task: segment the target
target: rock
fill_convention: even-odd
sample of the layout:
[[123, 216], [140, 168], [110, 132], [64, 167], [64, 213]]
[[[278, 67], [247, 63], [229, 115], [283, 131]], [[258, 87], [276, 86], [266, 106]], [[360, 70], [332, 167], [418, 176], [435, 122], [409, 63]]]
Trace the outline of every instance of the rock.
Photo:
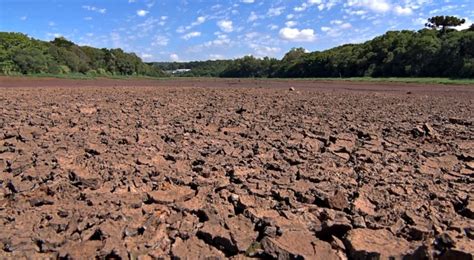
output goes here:
[[349, 204], [345, 195], [342, 191], [338, 190], [334, 193], [334, 195], [329, 197], [328, 199], [328, 203], [329, 207], [333, 209], [342, 210], [348, 207]]
[[471, 219], [474, 219], [474, 198], [472, 199], [470, 199], [465, 206], [461, 211], [461, 214]]
[[452, 232], [447, 232], [441, 234], [437, 236], [434, 242], [434, 247], [441, 253], [438, 259], [468, 259], [470, 260], [474, 258], [474, 248], [472, 245], [472, 240], [466, 237], [462, 237], [456, 236], [456, 234]]
[[99, 189], [100, 185], [100, 179], [98, 178], [92, 177], [91, 175], [88, 171], [81, 169], [73, 169], [75, 170], [70, 170], [68, 176], [70, 181], [72, 185], [76, 186], [82, 189], [86, 188], [90, 188], [91, 190], [95, 190]]
[[373, 204], [367, 199], [363, 197], [359, 197], [353, 202], [354, 208], [356, 211], [365, 215], [375, 215], [375, 209], [377, 207]]
[[149, 192], [148, 195], [152, 201], [156, 203], [167, 204], [178, 202], [182, 202], [190, 199], [195, 195], [195, 191], [187, 186], [171, 186], [171, 187], [165, 190], [161, 190]]
[[456, 244], [453, 238], [447, 233], [443, 233], [436, 236], [434, 243], [435, 248], [440, 251], [445, 251], [446, 249], [453, 248], [455, 245]]
[[83, 114], [89, 115], [97, 112], [97, 108], [93, 107], [81, 107], [83, 108], [79, 108], [79, 112]]
[[430, 124], [426, 123], [423, 126], [423, 130], [424, 130], [426, 135], [432, 137], [436, 137], [437, 135], [437, 133]]
[[52, 201], [47, 199], [41, 198], [33, 198], [29, 200], [31, 206], [34, 207], [40, 207], [46, 205], [52, 205], [55, 203]]
[[306, 231], [287, 231], [289, 232], [284, 232], [282, 236], [276, 238], [264, 237], [261, 242], [264, 252], [275, 259], [328, 259], [326, 260], [335, 259], [340, 259], [329, 243], [319, 240]]
[[[231, 236], [230, 232], [222, 226], [220, 224], [209, 221], [204, 223], [204, 225], [197, 233], [198, 237], [203, 240], [207, 243], [212, 245], [228, 255], [234, 255], [238, 253], [239, 249], [234, 241]], [[244, 243], [246, 239], [242, 239], [241, 242]], [[241, 236], [238, 237], [242, 238]]]
[[236, 111], [237, 114], [242, 114], [247, 111], [247, 109], [241, 106], [242, 107], [239, 107]]
[[425, 135], [425, 131], [420, 127], [418, 126], [414, 128], [411, 131], [411, 133], [414, 138], [423, 137]]
[[245, 252], [257, 238], [258, 232], [254, 231], [254, 227], [253, 223], [242, 215], [238, 215], [238, 216], [226, 219], [226, 225], [229, 230], [232, 239], [235, 243], [239, 252]]
[[106, 147], [102, 145], [94, 144], [90, 143], [85, 149], [85, 152], [93, 156], [100, 155], [106, 152]]
[[196, 237], [192, 237], [189, 239], [183, 241], [181, 238], [177, 237], [171, 249], [171, 253], [174, 259], [197, 259], [201, 260], [208, 259], [225, 259], [225, 255], [220, 251], [208, 245], [203, 241]]
[[452, 124], [462, 125], [466, 126], [470, 126], [474, 123], [473, 122], [472, 120], [466, 120], [459, 118], [449, 118], [449, 122]]
[[289, 90], [290, 91], [295, 91], [296, 89], [294, 87], [290, 87]]
[[403, 239], [396, 237], [390, 232], [387, 230], [381, 229], [377, 230], [365, 229], [356, 229], [349, 231], [345, 239], [345, 243], [348, 253], [349, 258], [356, 259], [400, 259], [412, 255], [414, 251], [409, 242]]
[[351, 222], [344, 213], [339, 211], [333, 212], [327, 210], [324, 212], [328, 217], [321, 217], [322, 226], [321, 224], [321, 230], [317, 232], [319, 238], [328, 239], [332, 236], [335, 236], [341, 238], [350, 230], [353, 228]]
[[239, 195], [235, 194], [231, 194], [229, 198], [231, 202], [232, 201], [233, 202], [237, 202], [239, 199]]
[[366, 226], [365, 219], [361, 216], [356, 216], [355, 218], [354, 216], [352, 223], [355, 228], [366, 228]]

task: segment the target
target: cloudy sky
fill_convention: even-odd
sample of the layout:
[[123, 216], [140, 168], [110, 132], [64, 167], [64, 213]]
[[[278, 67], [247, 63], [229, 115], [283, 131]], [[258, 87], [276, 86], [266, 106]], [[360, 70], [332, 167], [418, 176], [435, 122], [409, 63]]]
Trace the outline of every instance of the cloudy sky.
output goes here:
[[454, 15], [465, 18], [471, 23], [474, 19], [474, 1], [470, 0], [285, 0], [98, 0], [94, 1], [68, 0], [0, 0], [0, 31], [8, 31], [21, 32], [42, 40], [50, 40], [58, 36], [63, 36], [81, 45], [88, 45], [96, 47], [119, 48], [136, 53], [147, 61], [182, 61], [233, 58], [250, 54], [259, 57], [268, 56], [280, 58], [292, 47], [303, 47], [310, 51], [327, 49], [345, 43], [362, 42], [390, 30], [409, 29], [416, 30], [422, 28], [427, 18], [436, 15]]

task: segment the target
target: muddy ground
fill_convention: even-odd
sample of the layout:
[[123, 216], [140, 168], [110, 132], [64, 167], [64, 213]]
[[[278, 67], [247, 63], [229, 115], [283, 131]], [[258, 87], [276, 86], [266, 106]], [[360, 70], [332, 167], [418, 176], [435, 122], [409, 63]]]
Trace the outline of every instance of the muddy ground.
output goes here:
[[212, 258], [347, 259], [405, 258], [412, 259], [474, 259], [474, 86], [456, 86], [304, 81], [208, 80], [73, 80], [0, 78], [0, 257], [56, 258], [61, 257], [79, 259], [96, 257], [201, 259]]

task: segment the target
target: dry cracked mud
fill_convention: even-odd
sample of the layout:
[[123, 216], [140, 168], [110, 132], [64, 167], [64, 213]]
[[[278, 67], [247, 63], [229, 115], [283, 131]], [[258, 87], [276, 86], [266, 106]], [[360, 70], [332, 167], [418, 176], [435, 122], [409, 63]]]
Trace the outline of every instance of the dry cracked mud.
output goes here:
[[254, 258], [301, 259], [474, 259], [474, 165], [473, 86], [443, 86], [297, 81], [211, 80], [139, 81], [88, 80], [80, 81], [36, 79], [0, 78], [0, 258], [43, 258], [236, 259]]

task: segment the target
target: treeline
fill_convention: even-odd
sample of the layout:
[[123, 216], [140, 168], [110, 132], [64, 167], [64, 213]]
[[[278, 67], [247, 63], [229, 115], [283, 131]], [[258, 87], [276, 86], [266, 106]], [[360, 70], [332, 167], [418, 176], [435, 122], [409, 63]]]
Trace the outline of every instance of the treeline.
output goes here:
[[304, 49], [294, 49], [289, 52], [279, 62], [272, 59], [257, 59], [253, 57], [245, 57], [234, 61], [221, 73], [220, 77], [368, 77], [439, 77], [474, 78], [474, 31], [451, 31], [444, 33], [426, 29], [418, 32], [408, 31], [392, 31], [362, 44], [351, 44], [345, 45], [325, 51], [306, 53]]
[[188, 72], [180, 73], [179, 76], [186, 77], [219, 77], [224, 70], [234, 61], [230, 60], [210, 60], [208, 61], [202, 61], [180, 62], [160, 62], [152, 63], [157, 67], [164, 71], [169, 73], [175, 70], [182, 69], [192, 69]]
[[361, 44], [349, 44], [323, 51], [307, 52], [302, 48], [295, 48], [290, 51], [280, 60], [272, 58], [265, 58], [261, 59], [249, 56], [234, 60], [185, 63], [161, 63], [155, 65], [165, 70], [169, 68], [186, 68], [192, 70], [179, 76], [208, 76], [217, 74], [221, 77], [277, 77], [282, 78], [327, 77], [440, 77], [463, 78], [474, 78], [474, 27], [461, 31], [454, 30], [449, 28], [463, 24], [464, 20], [453, 17], [438, 16], [428, 19], [427, 26], [431, 29], [423, 29], [419, 31], [389, 31], [383, 35]]
[[16, 33], [0, 32], [0, 73], [8, 75], [21, 74], [59, 74], [80, 73], [95, 76], [122, 75], [132, 75], [163, 76], [164, 74], [158, 67], [145, 64], [138, 56], [133, 53], [127, 53], [120, 49], [100, 49], [87, 46], [79, 46], [61, 37], [49, 42], [37, 40], [20, 33]]
[[[281, 60], [273, 58], [258, 58], [247, 56], [239, 59], [210, 61], [144, 63], [135, 53], [126, 53], [120, 49], [101, 49], [85, 46], [79, 46], [63, 38], [57, 38], [50, 42], [35, 40], [23, 34], [0, 32], [0, 74], [35, 74], [42, 73], [57, 74], [80, 73], [91, 75], [135, 75], [158, 76], [172, 75], [198, 77], [278, 77], [283, 78], [316, 77], [433, 77], [474, 78], [474, 24], [464, 31], [458, 31], [451, 28], [463, 24], [465, 20], [450, 16], [437, 16], [429, 19], [425, 29], [417, 31], [389, 31], [383, 35], [361, 44], [348, 44], [323, 51], [307, 52], [302, 48], [295, 48], [288, 52]], [[169, 73], [178, 69], [191, 69], [187, 72], [176, 74]]]

